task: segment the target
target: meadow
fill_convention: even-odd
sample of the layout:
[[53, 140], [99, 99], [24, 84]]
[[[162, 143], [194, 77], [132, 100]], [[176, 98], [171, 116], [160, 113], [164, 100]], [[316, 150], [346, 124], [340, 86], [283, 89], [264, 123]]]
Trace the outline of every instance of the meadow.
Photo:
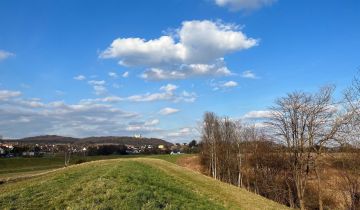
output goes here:
[[[0, 158], [0, 180], [3, 179], [8, 178], [30, 174], [35, 174], [39, 172], [45, 172], [50, 170], [64, 167], [64, 157], [61, 155], [54, 155], [56, 156], [36, 157], [32, 157]], [[176, 160], [180, 157], [185, 157], [190, 155], [183, 154], [181, 155], [120, 155], [98, 156], [82, 156], [76, 155], [72, 156], [70, 161], [70, 165], [78, 164], [79, 163], [97, 160], [111, 159], [124, 158], [134, 158], [145, 157], [163, 159], [176, 164]]]
[[286, 207], [237, 187], [226, 184], [173, 163], [182, 156], [159, 155], [148, 158], [141, 157], [129, 158], [121, 158], [93, 161], [54, 170], [41, 175], [7, 182], [0, 185], [0, 209], [288, 209]]

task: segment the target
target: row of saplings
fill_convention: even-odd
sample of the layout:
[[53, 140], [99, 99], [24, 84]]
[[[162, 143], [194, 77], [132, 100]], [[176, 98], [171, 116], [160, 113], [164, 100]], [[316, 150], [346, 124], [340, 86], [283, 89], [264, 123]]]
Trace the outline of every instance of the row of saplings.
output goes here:
[[332, 97], [333, 87], [327, 87], [314, 94], [295, 92], [277, 100], [275, 105], [268, 111], [261, 122], [261, 126], [256, 126], [241, 122], [232, 120], [226, 117], [219, 117], [213, 113], [205, 113], [202, 129], [202, 138], [200, 146], [200, 154], [201, 162], [206, 173], [214, 178], [243, 188], [293, 208], [308, 209], [341, 209], [360, 210], [360, 154], [358, 129], [360, 116], [357, 108], [360, 107], [352, 97], [348, 104], [346, 100], [336, 108]]

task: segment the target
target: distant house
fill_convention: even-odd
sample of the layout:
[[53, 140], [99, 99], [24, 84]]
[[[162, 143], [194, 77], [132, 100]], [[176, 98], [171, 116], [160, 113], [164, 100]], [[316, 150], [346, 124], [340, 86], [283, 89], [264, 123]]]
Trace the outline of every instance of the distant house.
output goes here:
[[135, 133], [134, 138], [142, 138], [142, 135], [140, 134], [136, 134]]
[[163, 145], [158, 145], [159, 150], [160, 149], [164, 149], [166, 147]]
[[24, 152], [23, 151], [22, 156], [28, 157], [32, 157], [35, 156], [35, 152], [31, 152], [33, 151], [29, 152]]
[[5, 150], [4, 149], [0, 147], [0, 155], [1, 155], [5, 154]]

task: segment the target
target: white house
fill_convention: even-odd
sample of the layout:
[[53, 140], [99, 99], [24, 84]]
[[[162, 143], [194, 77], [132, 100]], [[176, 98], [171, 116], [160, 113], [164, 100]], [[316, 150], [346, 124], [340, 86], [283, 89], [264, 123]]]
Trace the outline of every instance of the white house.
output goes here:
[[134, 138], [142, 138], [142, 135], [140, 134], [136, 134], [135, 133]]

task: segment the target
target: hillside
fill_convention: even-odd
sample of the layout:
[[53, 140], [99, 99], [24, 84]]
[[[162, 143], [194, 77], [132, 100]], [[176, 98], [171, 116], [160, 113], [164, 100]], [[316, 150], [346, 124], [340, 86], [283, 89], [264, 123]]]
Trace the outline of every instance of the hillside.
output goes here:
[[163, 160], [146, 158], [131, 159], [120, 159], [95, 161], [73, 166], [36, 177], [0, 185], [0, 208], [5, 209], [13, 208], [18, 209], [101, 209], [182, 209], [288, 209], [279, 204], [241, 189], [217, 181], [198, 173]]
[[0, 141], [1, 142], [17, 142], [29, 144], [120, 144], [124, 145], [125, 144], [129, 144], [137, 146], [146, 145], [161, 145], [159, 144], [168, 145], [172, 145], [172, 143], [166, 141], [161, 139], [155, 138], [139, 138], [123, 136], [112, 136], [94, 137], [78, 138], [68, 137], [53, 135], [45, 135], [41, 136], [27, 137], [26, 138], [7, 140], [5, 139]]

